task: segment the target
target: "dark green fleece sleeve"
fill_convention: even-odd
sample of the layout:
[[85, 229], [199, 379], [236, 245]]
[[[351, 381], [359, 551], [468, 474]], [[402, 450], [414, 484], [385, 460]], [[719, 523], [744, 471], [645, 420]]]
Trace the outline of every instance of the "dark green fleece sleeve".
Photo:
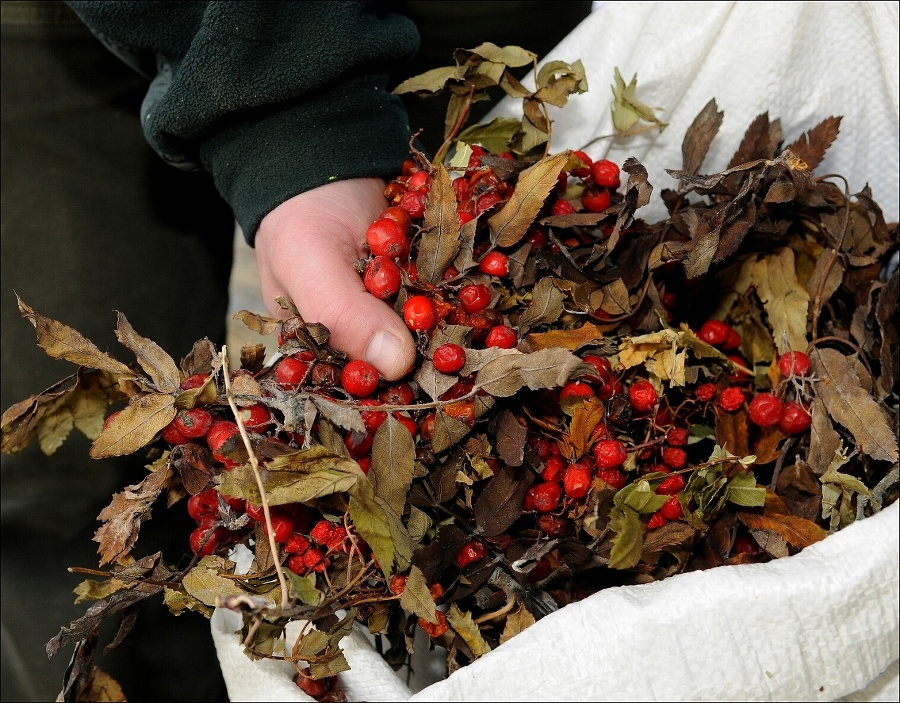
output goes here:
[[160, 2], [144, 0], [133, 2], [71, 1], [70, 6], [112, 52], [153, 79], [140, 113], [147, 142], [167, 161], [182, 168], [205, 168], [212, 173], [219, 191], [230, 204], [251, 246], [262, 217], [289, 197], [335, 180], [396, 174], [409, 149], [410, 130], [401, 101], [386, 90], [391, 68], [409, 59], [418, 49], [418, 34], [412, 21], [400, 15], [380, 13], [377, 2], [294, 0], [275, 2]]

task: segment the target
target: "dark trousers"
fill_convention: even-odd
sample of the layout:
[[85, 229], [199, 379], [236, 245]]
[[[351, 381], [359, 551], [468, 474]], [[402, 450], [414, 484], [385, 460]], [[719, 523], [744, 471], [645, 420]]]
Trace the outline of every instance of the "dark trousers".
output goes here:
[[[123, 312], [139, 333], [157, 342], [178, 361], [196, 340], [207, 337], [219, 345], [223, 340], [233, 233], [233, 217], [205, 174], [180, 172], [164, 164], [143, 139], [137, 113], [148, 83], [107, 51], [62, 3], [1, 3], [2, 12], [2, 285], [0, 291], [2, 318], [2, 411], [74, 372], [73, 364], [48, 358], [36, 345], [33, 327], [17, 312], [15, 293], [38, 312], [73, 327], [126, 364], [135, 360], [115, 339], [116, 310]], [[60, 689], [72, 646], [48, 660], [43, 645], [91, 604], [74, 605], [73, 588], [88, 576], [66, 572], [69, 566], [97, 567], [96, 516], [116, 492], [146, 475], [143, 456], [97, 461], [88, 459], [88, 441], [75, 429], [67, 442], [49, 458], [34, 446], [2, 460], [2, 701], [53, 701]], [[156, 597], [141, 609], [135, 630], [119, 648], [95, 662], [120, 682], [129, 700], [226, 700], [225, 690], [206, 619], [192, 612], [175, 619]], [[163, 549], [170, 564], [188, 556], [188, 535], [193, 525], [182, 506], [175, 506], [180, 519], [149, 520], [134, 551], [138, 557]], [[105, 645], [115, 633], [112, 624], [104, 629]], [[154, 507], [157, 518], [166, 507]]]

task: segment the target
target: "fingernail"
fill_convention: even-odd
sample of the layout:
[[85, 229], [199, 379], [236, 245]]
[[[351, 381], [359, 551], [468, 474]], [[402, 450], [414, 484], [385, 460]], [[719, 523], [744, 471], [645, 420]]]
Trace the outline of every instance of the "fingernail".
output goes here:
[[405, 349], [402, 341], [389, 332], [379, 331], [374, 336], [366, 349], [365, 360], [376, 367], [385, 378], [396, 377], [403, 372], [402, 366]]

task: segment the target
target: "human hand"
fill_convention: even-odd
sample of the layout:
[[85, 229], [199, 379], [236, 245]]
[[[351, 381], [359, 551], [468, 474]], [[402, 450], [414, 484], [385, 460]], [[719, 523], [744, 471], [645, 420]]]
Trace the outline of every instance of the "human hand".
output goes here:
[[365, 230], [387, 206], [383, 194], [385, 182], [376, 178], [361, 178], [334, 182], [294, 196], [273, 210], [262, 220], [255, 239], [256, 256], [262, 294], [271, 314], [283, 318], [290, 314], [275, 303], [278, 296], [285, 296], [294, 303], [305, 321], [323, 323], [331, 332], [330, 345], [356, 359], [363, 359], [374, 365], [386, 380], [396, 380], [410, 370], [415, 360], [415, 343], [405, 324], [389, 305], [369, 294], [353, 265], [356, 260], [365, 256]]

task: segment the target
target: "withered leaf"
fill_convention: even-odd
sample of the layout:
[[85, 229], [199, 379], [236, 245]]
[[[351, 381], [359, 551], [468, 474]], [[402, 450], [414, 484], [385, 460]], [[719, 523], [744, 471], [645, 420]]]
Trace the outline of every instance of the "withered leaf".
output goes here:
[[316, 393], [310, 394], [310, 398], [315, 406], [322, 415], [336, 425], [348, 430], [362, 433], [366, 431], [365, 425], [362, 419], [360, 412], [356, 409], [331, 400]]
[[528, 489], [534, 480], [534, 475], [529, 471], [504, 466], [500, 472], [490, 479], [474, 505], [475, 523], [484, 535], [491, 536], [501, 534], [521, 515], [523, 500]]
[[179, 369], [172, 357], [153, 341], [138, 334], [133, 328], [123, 313], [118, 312], [116, 334], [117, 339], [134, 353], [139, 364], [150, 377], [159, 391], [166, 393], [175, 393], [179, 388], [181, 378]]
[[784, 247], [758, 261], [752, 272], [752, 281], [765, 308], [775, 343], [780, 355], [792, 350], [804, 350], [808, 344], [807, 327], [809, 296], [797, 277], [794, 253], [790, 248]]
[[17, 296], [18, 306], [21, 313], [35, 327], [38, 345], [54, 358], [62, 359], [84, 367], [104, 370], [119, 378], [135, 379], [137, 376], [129, 367], [101, 351], [89, 340], [72, 328], [37, 313]]
[[748, 529], [773, 532], [782, 537], [788, 544], [801, 549], [825, 538], [828, 533], [812, 521], [792, 515], [775, 513], [768, 515], [760, 515], [751, 513], [739, 512], [738, 516], [740, 520]]
[[461, 79], [465, 73], [459, 66], [437, 67], [417, 76], [412, 77], [404, 81], [394, 88], [392, 92], [397, 95], [408, 93], [437, 93], [444, 89], [448, 81]]
[[563, 302], [566, 297], [566, 292], [560, 287], [558, 279], [547, 277], [538, 281], [532, 291], [532, 300], [519, 317], [517, 324], [520, 335], [527, 333], [531, 328], [557, 321], [563, 312]]
[[451, 416], [439, 409], [436, 414], [435, 419], [435, 425], [431, 441], [432, 447], [435, 453], [440, 453], [455, 445], [469, 433], [471, 429], [467, 423], [462, 420]]
[[194, 495], [207, 488], [211, 485], [213, 477], [212, 465], [213, 465], [212, 453], [207, 447], [191, 442], [173, 448], [170, 457], [172, 468], [178, 473], [185, 488], [189, 494]]
[[266, 355], [266, 344], [258, 343], [253, 344], [246, 344], [241, 347], [239, 359], [241, 368], [246, 369], [254, 373], [260, 371], [264, 366]]
[[399, 515], [403, 514], [409, 490], [412, 483], [415, 461], [415, 445], [409, 430], [390, 413], [375, 433], [372, 449], [372, 462], [369, 477], [374, 485], [375, 495], [380, 497]]
[[647, 532], [643, 545], [642, 560], [648, 563], [654, 563], [658, 558], [658, 554], [668, 548], [686, 544], [696, 534], [696, 530], [685, 522], [675, 521], [666, 524], [656, 529]]
[[460, 245], [460, 225], [455, 196], [449, 171], [442, 164], [438, 164], [432, 180], [425, 210], [424, 230], [420, 240], [416, 262], [420, 279], [428, 283], [438, 283], [443, 272], [456, 256]]
[[219, 367], [221, 363], [215, 347], [208, 338], [204, 338], [195, 342], [189, 354], [182, 359], [180, 365], [182, 370], [186, 376], [203, 373], [204, 374], [211, 374], [213, 370]]
[[568, 458], [573, 461], [580, 459], [590, 448], [592, 434], [604, 416], [606, 411], [605, 405], [599, 399], [592, 397], [575, 407], [572, 418], [566, 444], [573, 450]]
[[838, 116], [830, 116], [802, 135], [786, 149], [804, 162], [807, 170], [813, 170], [820, 164], [827, 150], [833, 142], [837, 138], [842, 118]]
[[460, 380], [455, 376], [441, 373], [436, 370], [433, 364], [430, 360], [425, 360], [415, 374], [414, 378], [420, 389], [426, 393], [432, 400], [436, 400]]
[[574, 351], [589, 343], [604, 339], [602, 329], [592, 323], [588, 322], [576, 328], [560, 330], [552, 330], [540, 333], [531, 333], [526, 336], [531, 351], [537, 351], [543, 349], [556, 347]]
[[400, 604], [403, 609], [414, 614], [419, 617], [423, 618], [430, 623], [436, 623], [437, 619], [435, 602], [430, 592], [428, 584], [422, 571], [417, 566], [413, 565], [410, 570], [409, 576], [400, 600]]
[[855, 370], [849, 359], [835, 349], [825, 348], [816, 348], [810, 354], [814, 376], [821, 379], [814, 384], [817, 395], [823, 402], [830, 416], [852, 434], [860, 452], [879, 460], [894, 462], [898, 461], [898, 447], [897, 438], [872, 396], [863, 389]]
[[456, 603], [453, 603], [446, 613], [447, 619], [450, 624], [457, 633], [463, 639], [476, 659], [491, 651], [491, 647], [483, 637], [478, 626], [474, 621], [470, 612], [464, 612], [460, 610]]
[[781, 142], [781, 129], [779, 120], [770, 121], [767, 111], [756, 117], [746, 131], [738, 149], [730, 161], [727, 167], [729, 169], [751, 161], [763, 159], [772, 159], [775, 155], [776, 145]]
[[163, 491], [172, 473], [167, 464], [161, 469], [149, 474], [138, 484], [126, 487], [123, 491], [113, 495], [112, 502], [100, 512], [98, 519], [104, 523], [95, 533], [93, 540], [100, 544], [98, 551], [101, 556], [100, 565], [117, 561], [129, 553], [137, 539], [141, 524], [149, 518], [152, 505]]
[[151, 393], [141, 397], [121, 410], [108, 424], [90, 447], [90, 458], [97, 459], [130, 454], [145, 446], [176, 417], [175, 397], [167, 394]]
[[527, 428], [520, 424], [513, 413], [508, 410], [503, 410], [497, 419], [496, 444], [497, 454], [503, 462], [509, 466], [517, 467], [523, 464], [525, 443], [527, 436]]
[[520, 120], [502, 117], [497, 117], [489, 123], [470, 126], [461, 132], [457, 138], [461, 142], [468, 144], [479, 144], [492, 153], [502, 153], [508, 150], [508, 146], [511, 139], [521, 128]]
[[534, 616], [526, 609], [524, 605], [520, 605], [517, 609], [509, 613], [507, 617], [503, 632], [499, 640], [501, 645], [523, 631], [536, 622]]
[[220, 575], [222, 572], [229, 573], [233, 572], [233, 564], [218, 556], [213, 555], [205, 557], [183, 577], [182, 583], [187, 593], [206, 605], [211, 607], [216, 605], [217, 598], [225, 598], [229, 596], [238, 596], [245, 592], [233, 579], [226, 578]]
[[718, 110], [717, 104], [714, 98], [709, 101], [695, 118], [691, 125], [687, 130], [682, 145], [683, 170], [689, 174], [696, 175], [700, 170], [710, 147], [718, 132], [723, 120], [724, 112]]
[[520, 174], [514, 191], [510, 199], [498, 213], [490, 217], [488, 221], [491, 232], [491, 241], [501, 247], [511, 246], [519, 242], [535, 219], [556, 182], [559, 174], [570, 158], [570, 152], [562, 152], [543, 159]]
[[716, 418], [715, 437], [716, 444], [722, 447], [732, 454], [741, 457], [750, 454], [748, 438], [749, 434], [749, 424], [746, 411], [742, 409], [734, 412], [727, 412], [720, 407], [716, 406], [715, 411]]
[[261, 315], [245, 310], [241, 310], [234, 314], [233, 319], [244, 323], [247, 328], [263, 336], [267, 336], [276, 332], [281, 327], [281, 321], [277, 319]]
[[526, 386], [532, 390], [562, 386], [567, 382], [573, 371], [581, 365], [581, 359], [564, 349], [550, 348], [526, 354], [503, 355], [485, 365], [476, 375], [475, 387], [483, 390], [496, 397], [507, 397], [513, 395], [522, 388]]
[[124, 703], [127, 699], [121, 686], [112, 676], [95, 666], [96, 667], [92, 667], [90, 680], [86, 692], [81, 700], [115, 703]]

